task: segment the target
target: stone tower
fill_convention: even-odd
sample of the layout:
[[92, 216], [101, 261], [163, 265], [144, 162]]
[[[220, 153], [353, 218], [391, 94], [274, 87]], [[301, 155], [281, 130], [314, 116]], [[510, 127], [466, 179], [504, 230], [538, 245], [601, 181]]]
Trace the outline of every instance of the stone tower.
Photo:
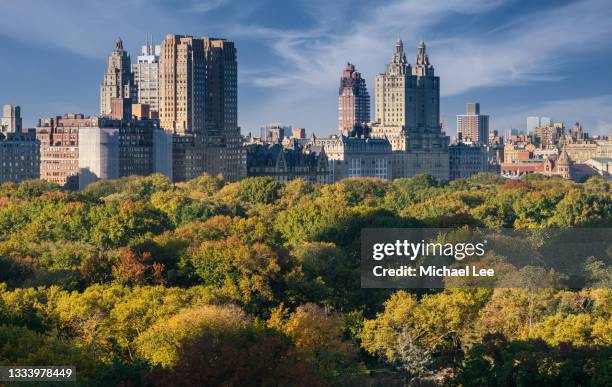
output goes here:
[[384, 137], [389, 140], [395, 153], [393, 178], [410, 177], [418, 173], [428, 173], [442, 180], [447, 180], [449, 176], [448, 153], [448, 138], [442, 130], [440, 122], [440, 79], [435, 74], [434, 68], [430, 63], [424, 42], [418, 43], [415, 63], [413, 67], [407, 62], [403, 42], [399, 39], [395, 45], [395, 52], [384, 73], [376, 76], [376, 121], [372, 128], [372, 137]]
[[130, 55], [124, 50], [122, 41], [119, 36], [115, 43], [115, 47], [108, 58], [107, 67], [100, 90], [100, 115], [110, 115], [111, 111], [111, 100], [114, 98], [131, 98], [135, 97], [135, 90], [131, 72]]

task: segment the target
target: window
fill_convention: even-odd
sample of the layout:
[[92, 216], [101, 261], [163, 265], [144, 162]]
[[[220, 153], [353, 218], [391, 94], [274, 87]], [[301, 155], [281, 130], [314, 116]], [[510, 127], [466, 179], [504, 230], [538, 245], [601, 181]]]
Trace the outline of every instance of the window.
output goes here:
[[375, 162], [375, 176], [382, 179], [388, 179], [388, 175], [387, 160], [385, 159], [376, 159]]
[[349, 177], [360, 177], [361, 175], [361, 159], [359, 158], [354, 158], [350, 160], [349, 169], [348, 173]]

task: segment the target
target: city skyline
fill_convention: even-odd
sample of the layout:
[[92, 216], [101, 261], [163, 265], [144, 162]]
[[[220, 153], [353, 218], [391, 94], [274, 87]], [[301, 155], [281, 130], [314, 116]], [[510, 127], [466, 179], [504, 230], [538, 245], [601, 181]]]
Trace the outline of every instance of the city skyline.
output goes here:
[[[518, 1], [445, 2], [419, 6], [413, 2], [362, 3], [358, 7], [342, 1], [331, 5], [316, 1], [285, 6], [271, 2], [257, 5], [231, 1], [151, 3], [143, 13], [130, 12], [144, 5], [140, 0], [125, 4], [121, 15], [113, 11], [112, 1], [102, 7], [89, 1], [77, 10], [62, 0], [51, 4], [33, 1], [9, 2], [0, 5], [8, 20], [0, 28], [0, 49], [11, 53], [0, 65], [0, 102], [21, 105], [25, 126], [33, 127], [39, 117], [58, 115], [68, 112], [97, 114], [100, 78], [106, 66], [105, 59], [120, 35], [134, 63], [147, 34], [154, 36], [153, 44], [159, 44], [166, 33], [182, 33], [197, 36], [223, 36], [235, 42], [239, 53], [239, 124], [244, 135], [267, 122], [280, 121], [324, 136], [337, 130], [337, 79], [348, 60], [363, 74], [371, 94], [375, 75], [383, 72], [390, 45], [401, 35], [409, 52], [413, 52], [422, 34], [436, 66], [436, 72], [445, 80], [441, 87], [441, 112], [446, 118], [448, 135], [454, 135], [453, 118], [464, 111], [465, 102], [478, 100], [491, 117], [491, 128], [525, 127], [526, 116], [551, 116], [568, 124], [578, 121], [593, 134], [607, 134], [612, 126], [612, 94], [609, 89], [609, 55], [604, 54], [612, 35], [612, 27], [607, 22], [612, 13], [605, 1], [595, 0], [530, 4]], [[53, 32], [40, 28], [43, 19], [55, 20]], [[96, 23], [104, 23], [111, 18], [117, 19], [112, 28], [95, 28]], [[32, 33], [22, 34], [24, 23], [33, 25]], [[93, 13], [100, 18], [91, 25], [88, 15]], [[47, 58], [42, 66], [39, 57]]]

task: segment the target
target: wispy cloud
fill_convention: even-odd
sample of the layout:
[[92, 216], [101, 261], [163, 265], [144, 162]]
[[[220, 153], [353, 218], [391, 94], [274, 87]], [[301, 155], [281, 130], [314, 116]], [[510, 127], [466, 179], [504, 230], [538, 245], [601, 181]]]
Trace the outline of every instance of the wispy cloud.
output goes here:
[[162, 25], [171, 30], [181, 26], [174, 15], [166, 12], [147, 0], [106, 0], [102, 1], [44, 0], [1, 0], [0, 5], [0, 14], [2, 18], [0, 25], [0, 34], [21, 41], [32, 44], [42, 44], [89, 57], [104, 57], [108, 52], [117, 34], [132, 41], [144, 41], [144, 37]]
[[187, 8], [188, 11], [200, 13], [204, 13], [220, 7], [227, 4], [228, 0], [193, 0]]
[[[559, 70], [575, 56], [599, 50], [609, 49], [612, 36], [612, 8], [607, 0], [588, 0], [517, 16], [504, 24], [486, 31], [477, 30], [449, 36], [439, 32], [441, 25], [459, 23], [471, 16], [487, 17], [487, 13], [508, 5], [509, 1], [495, 0], [465, 1], [410, 1], [393, 1], [364, 13], [338, 28], [337, 24], [329, 23], [329, 10], [320, 9], [319, 24], [304, 30], [279, 30], [254, 26], [239, 26], [233, 31], [236, 36], [265, 36], [271, 50], [279, 59], [274, 70], [276, 76], [255, 77], [252, 81], [254, 85], [264, 87], [285, 87], [283, 99], [274, 97], [259, 102], [274, 104], [282, 117], [288, 110], [295, 117], [303, 118], [322, 112], [331, 118], [335, 108], [333, 95], [342, 66], [347, 61], [353, 62], [366, 77], [371, 91], [374, 76], [382, 71], [393, 50], [393, 41], [399, 36], [403, 37], [410, 57], [410, 48], [422, 34], [427, 37], [430, 56], [438, 75], [442, 77], [441, 90], [443, 96], [457, 95], [481, 87], [517, 85], [539, 82], [562, 81], [565, 75]], [[305, 100], [304, 95], [330, 93], [329, 97], [316, 100]], [[257, 112], [273, 110], [258, 105]], [[295, 107], [306, 110], [302, 117]], [[323, 101], [333, 107], [323, 106]], [[330, 120], [331, 128], [336, 123]]]
[[[612, 8], [606, 0], [588, 0], [555, 9], [520, 17], [507, 24], [489, 32], [479, 31], [467, 36], [438, 37], [434, 29], [443, 21], [460, 23], [463, 15], [485, 13], [505, 3], [491, 0], [469, 1], [431, 1], [425, 5], [420, 1], [396, 1], [380, 7], [339, 29], [324, 23], [308, 30], [278, 30], [253, 26], [239, 26], [233, 31], [240, 36], [265, 35], [273, 52], [287, 64], [278, 69], [279, 77], [290, 83], [292, 79], [316, 86], [325, 86], [338, 78], [338, 69], [347, 59], [355, 62], [361, 71], [370, 78], [384, 70], [385, 61], [392, 54], [393, 40], [399, 36], [405, 37], [409, 48], [420, 35], [435, 36], [429, 43], [432, 60], [438, 72], [444, 79], [442, 86], [442, 95], [454, 95], [476, 87], [501, 85], [535, 81], [557, 81], [563, 78], [557, 71], [568, 55], [608, 47], [612, 33]], [[328, 12], [321, 12], [321, 21]], [[581, 27], [574, 27], [578, 20]]]
[[[526, 7], [522, 0], [353, 0], [294, 0], [289, 7], [277, 0], [258, 2], [243, 0], [62, 0], [0, 0], [0, 43], [3, 36], [33, 45], [43, 45], [104, 62], [116, 35], [122, 36], [128, 48], [135, 50], [146, 35], [153, 33], [158, 38], [167, 33], [180, 33], [224, 36], [236, 41], [239, 52], [240, 121], [248, 129], [262, 122], [281, 120], [323, 133], [333, 132], [336, 124], [336, 93], [342, 67], [348, 61], [353, 62], [365, 77], [372, 96], [374, 76], [382, 71], [392, 54], [394, 40], [403, 37], [410, 61], [415, 55], [417, 39], [425, 37], [431, 60], [442, 79], [442, 96], [461, 96], [483, 87], [517, 86], [539, 82], [563, 81], [568, 74], [564, 70], [581, 57], [609, 51], [612, 44], [612, 8], [607, 0], [583, 0]], [[99, 79], [102, 74], [92, 74], [92, 78]], [[486, 101], [493, 108], [495, 101]]]

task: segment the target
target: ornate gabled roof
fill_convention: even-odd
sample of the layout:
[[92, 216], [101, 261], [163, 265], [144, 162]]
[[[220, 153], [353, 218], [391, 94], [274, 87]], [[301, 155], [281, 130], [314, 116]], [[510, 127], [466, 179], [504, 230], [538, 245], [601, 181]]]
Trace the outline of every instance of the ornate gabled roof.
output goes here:
[[571, 162], [569, 155], [565, 149], [563, 149], [558, 159], [557, 160], [557, 164], [569, 165]]

